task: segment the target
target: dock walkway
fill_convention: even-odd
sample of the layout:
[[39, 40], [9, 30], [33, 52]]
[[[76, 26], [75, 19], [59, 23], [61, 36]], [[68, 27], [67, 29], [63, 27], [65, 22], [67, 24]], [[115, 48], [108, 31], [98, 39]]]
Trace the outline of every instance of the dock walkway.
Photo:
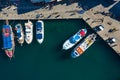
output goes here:
[[[105, 41], [109, 38], [115, 37], [114, 38], [116, 39], [116, 43], [111, 44], [107, 44], [120, 56], [120, 22], [117, 21], [111, 18], [109, 17], [111, 16], [105, 16], [99, 13], [97, 14], [95, 14], [98, 10], [103, 11], [101, 10], [106, 11], [105, 8], [100, 5], [96, 7], [87, 11], [86, 12], [86, 13], [82, 15], [82, 17], [86, 22], [87, 23], [89, 24], [92, 29], [93, 29], [97, 26], [99, 25], [103, 25], [104, 26], [104, 30], [102, 31], [97, 32], [100, 37], [104, 39], [102, 40], [106, 40]], [[110, 29], [115, 29], [117, 30], [113, 32], [109, 32]], [[90, 18], [89, 19], [89, 20], [86, 19]], [[101, 20], [103, 21], [100, 21]]]
[[[81, 10], [81, 8], [77, 8], [75, 7], [79, 4], [78, 3], [74, 3], [70, 5], [62, 4], [61, 4], [54, 6], [53, 6], [51, 10], [49, 10], [45, 8], [41, 8], [33, 6], [34, 7], [19, 7], [19, 8], [15, 6], [14, 5], [3, 8], [1, 12], [0, 10], [0, 20], [3, 20], [7, 18], [8, 19], [12, 19], [14, 20], [19, 19], [23, 20], [24, 19], [66, 19], [75, 18], [79, 18], [79, 15], [74, 12], [77, 11]], [[27, 12], [20, 14], [19, 13], [20, 11], [25, 12], [23, 11], [27, 11], [29, 12]], [[29, 9], [33, 9], [34, 10], [29, 11], [29, 10]], [[42, 14], [42, 16], [38, 16], [41, 14]], [[35, 7], [37, 9], [34, 9]]]

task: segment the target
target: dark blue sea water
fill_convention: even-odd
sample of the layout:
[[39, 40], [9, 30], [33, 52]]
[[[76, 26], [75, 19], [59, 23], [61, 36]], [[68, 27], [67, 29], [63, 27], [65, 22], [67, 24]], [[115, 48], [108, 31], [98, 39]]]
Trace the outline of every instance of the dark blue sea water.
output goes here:
[[[35, 36], [35, 26], [34, 27], [34, 38], [33, 42], [29, 45], [28, 46], [25, 42], [22, 47], [16, 42], [16, 44], [15, 57], [11, 60], [6, 56], [2, 50], [0, 50], [0, 80], [120, 80], [120, 57], [103, 41], [98, 35], [97, 40], [90, 48], [88, 48], [84, 53], [84, 54], [79, 57], [75, 59], [70, 58], [69, 56], [74, 47], [71, 49], [67, 51], [62, 50], [62, 46], [65, 40], [67, 39], [74, 34], [80, 29], [83, 28], [87, 28], [89, 33], [88, 34], [93, 32], [87, 24], [82, 20], [76, 19], [72, 19], [74, 20], [44, 20], [45, 26], [45, 37], [44, 41], [41, 45], [36, 41]], [[24, 29], [24, 23], [27, 22], [26, 20], [22, 21], [17, 20], [19, 21], [10, 21], [10, 24], [14, 27], [15, 24], [20, 23], [22, 24]], [[0, 21], [0, 31], [2, 34], [2, 25], [5, 24], [5, 21]], [[0, 34], [0, 46], [2, 49], [2, 37]], [[34, 22], [33, 20], [34, 26], [35, 24], [35, 20]]]

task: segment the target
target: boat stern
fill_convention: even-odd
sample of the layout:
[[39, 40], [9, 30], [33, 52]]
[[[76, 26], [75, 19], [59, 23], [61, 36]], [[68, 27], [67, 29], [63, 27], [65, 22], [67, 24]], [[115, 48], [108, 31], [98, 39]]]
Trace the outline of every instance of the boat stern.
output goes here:
[[5, 50], [5, 54], [11, 59], [12, 58], [14, 53], [12, 49], [11, 47], [11, 49], [7, 49]]
[[71, 56], [73, 58], [78, 58], [76, 57], [80, 56], [76, 51], [72, 51]]

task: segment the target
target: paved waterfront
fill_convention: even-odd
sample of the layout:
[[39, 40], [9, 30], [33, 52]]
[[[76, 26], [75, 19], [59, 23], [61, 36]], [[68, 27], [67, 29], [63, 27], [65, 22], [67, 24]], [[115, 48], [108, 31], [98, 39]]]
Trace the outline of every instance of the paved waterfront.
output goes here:
[[[18, 13], [17, 9], [18, 10], [16, 6], [11, 6], [11, 7], [9, 6], [5, 8], [4, 7], [0, 13], [0, 19], [7, 19], [5, 18], [10, 19], [37, 19], [35, 18], [40, 19], [56, 19], [71, 18], [77, 18], [80, 16], [76, 14], [76, 11], [78, 11], [82, 9], [83, 8], [76, 8], [77, 4], [78, 5], [77, 3], [73, 3], [73, 4], [66, 6], [66, 4], [60, 4], [53, 7], [51, 8], [53, 9], [49, 10], [44, 8], [39, 8], [38, 6], [34, 7], [19, 7], [19, 12], [20, 10], [22, 11], [30, 9], [34, 9], [33, 10], [29, 12], [29, 11], [25, 13], [21, 14], [18, 14]], [[42, 14], [42, 16], [40, 16], [38, 15]]]
[[[116, 39], [116, 43], [110, 44], [109, 44], [111, 48], [113, 48], [114, 49], [116, 53], [118, 53], [119, 56], [120, 54], [120, 25], [119, 27], [120, 23], [120, 22], [117, 21], [113, 19], [108, 16], [105, 16], [101, 14], [93, 14], [96, 13], [98, 11], [102, 11], [100, 12], [105, 11], [109, 10], [106, 8], [105, 10], [104, 7], [103, 7], [100, 5], [96, 7], [87, 11], [83, 16], [83, 19], [86, 20], [87, 18], [91, 18], [90, 19], [86, 21], [90, 26], [92, 28], [94, 28], [99, 25], [103, 25], [104, 26], [104, 30], [99, 32], [97, 32], [103, 39], [104, 40], [106, 41], [108, 38], [114, 37]], [[110, 29], [115, 29], [117, 30], [113, 32], [109, 32]], [[98, 21], [101, 19], [103, 19], [103, 21]]]

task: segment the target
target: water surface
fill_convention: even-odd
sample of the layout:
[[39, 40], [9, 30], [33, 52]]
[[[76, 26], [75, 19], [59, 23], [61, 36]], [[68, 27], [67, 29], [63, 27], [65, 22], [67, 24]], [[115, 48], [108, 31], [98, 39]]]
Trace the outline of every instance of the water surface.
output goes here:
[[[41, 45], [36, 41], [35, 36], [35, 26], [34, 27], [34, 38], [33, 42], [29, 45], [28, 46], [25, 42], [22, 47], [16, 42], [16, 44], [15, 57], [10, 61], [7, 56], [6, 56], [2, 50], [0, 50], [0, 80], [119, 80], [120, 78], [120, 57], [99, 37], [98, 37], [96, 42], [88, 49], [87, 49], [85, 53], [79, 57], [75, 59], [70, 58], [69, 55], [74, 48], [71, 49], [67, 51], [62, 50], [62, 45], [66, 39], [67, 39], [74, 34], [80, 29], [83, 28], [87, 28], [89, 33], [88, 34], [93, 32], [88, 25], [81, 20], [77, 19], [72, 19], [74, 20], [44, 20], [45, 26], [45, 38], [42, 44]], [[26, 21], [21, 21], [17, 20], [19, 21], [10, 21], [10, 24], [13, 26], [18, 23], [21, 23], [23, 26]], [[0, 30], [1, 32], [2, 26], [5, 22], [4, 21], [0, 21], [0, 25], [1, 25]], [[0, 47], [2, 47], [2, 37], [0, 34]], [[35, 25], [35, 21], [34, 22], [33, 20], [34, 24]]]

